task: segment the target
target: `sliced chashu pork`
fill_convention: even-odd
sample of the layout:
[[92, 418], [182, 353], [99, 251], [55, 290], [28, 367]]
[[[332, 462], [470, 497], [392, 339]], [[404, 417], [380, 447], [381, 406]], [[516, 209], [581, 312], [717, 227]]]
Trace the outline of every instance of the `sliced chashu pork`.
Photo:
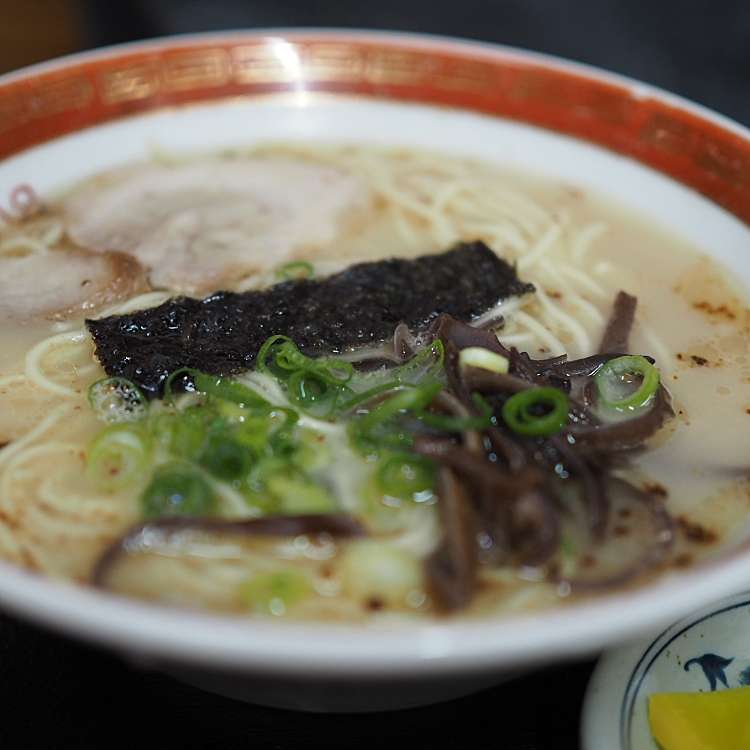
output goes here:
[[63, 203], [69, 235], [78, 245], [97, 250], [115, 250], [130, 253], [147, 269], [152, 286], [192, 294], [203, 293], [231, 287], [243, 277], [266, 271], [293, 258], [314, 254], [315, 250], [334, 240], [347, 223], [365, 214], [372, 201], [368, 188], [358, 179], [335, 168], [283, 158], [252, 158], [225, 160], [213, 158], [172, 165], [146, 164], [113, 171], [72, 193]]
[[80, 249], [57, 249], [44, 252], [0, 256], [0, 317], [16, 319], [40, 318], [59, 319], [90, 314], [101, 307], [131, 296], [147, 287], [144, 274], [137, 261], [125, 254], [114, 252], [98, 253]]

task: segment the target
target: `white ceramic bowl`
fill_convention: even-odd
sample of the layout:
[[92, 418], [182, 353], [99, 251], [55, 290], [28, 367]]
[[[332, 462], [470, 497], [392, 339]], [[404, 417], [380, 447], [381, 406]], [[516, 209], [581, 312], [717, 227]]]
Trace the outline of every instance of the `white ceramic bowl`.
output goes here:
[[[0, 201], [19, 183], [31, 183], [42, 196], [96, 171], [147, 155], [155, 143], [175, 149], [209, 149], [269, 139], [345, 140], [426, 147], [475, 156], [566, 180], [602, 193], [670, 227], [730, 266], [748, 284], [750, 278], [750, 189], [750, 132], [726, 119], [656, 89], [572, 63], [500, 47], [437, 38], [364, 32], [286, 31], [182, 37], [110, 49], [37, 66], [0, 79]], [[386, 626], [294, 624], [192, 614], [144, 604], [50, 580], [0, 564], [0, 602], [6, 610], [180, 674], [199, 684], [263, 703], [319, 710], [368, 710], [415, 705], [470, 692], [532, 666], [588, 654], [652, 630], [702, 604], [746, 587], [750, 578], [750, 556], [745, 553], [706, 568], [669, 576], [635, 591], [514, 618]]]

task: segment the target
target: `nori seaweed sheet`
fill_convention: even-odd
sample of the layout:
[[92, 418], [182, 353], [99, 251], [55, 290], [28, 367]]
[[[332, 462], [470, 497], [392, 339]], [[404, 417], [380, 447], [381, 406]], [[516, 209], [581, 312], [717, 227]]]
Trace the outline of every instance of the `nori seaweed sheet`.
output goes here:
[[443, 312], [468, 322], [506, 298], [534, 291], [534, 286], [519, 280], [513, 267], [495, 255], [483, 242], [463, 243], [444, 253], [409, 259], [395, 259], [357, 264], [327, 278], [284, 281], [266, 289], [241, 293], [218, 292], [202, 300], [182, 297], [169, 300], [158, 307], [129, 314], [85, 321], [96, 345], [96, 354], [108, 375], [124, 377], [138, 385], [151, 398], [159, 395], [169, 374], [185, 366], [213, 374], [229, 375], [250, 369], [261, 345], [270, 335], [283, 334], [292, 338], [302, 350], [311, 355], [341, 352], [352, 347], [383, 341], [392, 336], [396, 326], [402, 322], [419, 331]]

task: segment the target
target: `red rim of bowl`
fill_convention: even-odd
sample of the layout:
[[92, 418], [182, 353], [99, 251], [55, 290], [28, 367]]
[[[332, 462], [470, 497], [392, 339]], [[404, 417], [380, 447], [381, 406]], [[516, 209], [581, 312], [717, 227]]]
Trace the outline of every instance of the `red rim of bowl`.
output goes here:
[[492, 45], [410, 34], [314, 30], [304, 31], [279, 30], [174, 37], [110, 48], [37, 66], [0, 78], [0, 159], [68, 133], [148, 110], [239, 96], [251, 96], [303, 90], [354, 95], [451, 107], [517, 120], [583, 139], [633, 158], [693, 188], [750, 224], [750, 133], [740, 125], [662, 91], [584, 66], [545, 56]]

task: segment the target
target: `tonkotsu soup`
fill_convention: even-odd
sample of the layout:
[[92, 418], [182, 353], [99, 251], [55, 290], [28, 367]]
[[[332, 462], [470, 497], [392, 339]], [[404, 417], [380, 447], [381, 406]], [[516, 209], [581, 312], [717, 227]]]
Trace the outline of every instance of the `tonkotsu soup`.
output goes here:
[[13, 196], [23, 217], [4, 222], [0, 241], [0, 558], [44, 574], [162, 603], [256, 616], [337, 620], [513, 613], [592, 597], [703, 561], [746, 539], [749, 498], [745, 436], [750, 422], [750, 357], [746, 303], [716, 263], [675, 236], [574, 186], [503, 171], [488, 164], [416, 150], [271, 145], [246, 151], [159, 158], [102, 174], [43, 202], [26, 186]]

